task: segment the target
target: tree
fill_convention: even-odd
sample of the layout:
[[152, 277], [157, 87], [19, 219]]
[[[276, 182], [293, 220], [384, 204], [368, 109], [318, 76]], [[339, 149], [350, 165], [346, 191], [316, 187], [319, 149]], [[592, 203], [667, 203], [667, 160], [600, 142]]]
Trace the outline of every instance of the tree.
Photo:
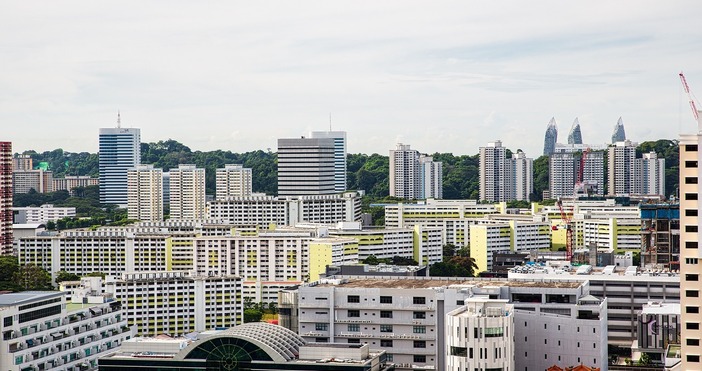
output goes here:
[[17, 283], [22, 290], [53, 290], [51, 282], [51, 275], [45, 270], [33, 264], [27, 264], [20, 267], [18, 271], [15, 273], [14, 278]]
[[380, 259], [379, 259], [374, 255], [370, 254], [366, 259], [362, 260], [363, 265], [364, 264], [373, 265], [377, 265], [381, 263]]
[[457, 247], [455, 245], [451, 244], [445, 244], [442, 249], [443, 250], [442, 254], [444, 262], [445, 261], [456, 255], [457, 251]]
[[0, 256], [0, 291], [6, 290], [11, 291], [19, 291], [20, 288], [15, 279], [16, 274], [19, 270], [19, 265], [17, 257], [9, 255]]
[[55, 282], [58, 284], [65, 281], [76, 281], [80, 280], [80, 276], [76, 274], [65, 272], [67, 271], [59, 271], [56, 273], [56, 277]]
[[257, 309], [253, 309], [252, 308], [248, 309], [244, 309], [244, 323], [256, 322], [260, 322], [263, 316], [263, 312]]
[[651, 363], [651, 358], [649, 354], [644, 352], [642, 352], [638, 362], [639, 365], [650, 365]]

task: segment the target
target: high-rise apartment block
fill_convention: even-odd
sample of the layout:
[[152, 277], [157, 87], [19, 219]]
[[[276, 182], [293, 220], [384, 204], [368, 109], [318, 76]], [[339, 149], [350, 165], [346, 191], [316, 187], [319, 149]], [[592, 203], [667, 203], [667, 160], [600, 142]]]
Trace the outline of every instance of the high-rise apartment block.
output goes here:
[[[702, 130], [695, 134], [681, 135], [679, 144], [680, 164], [680, 183], [679, 188], [680, 204], [680, 298], [682, 321], [681, 338], [686, 340], [682, 343], [682, 370], [697, 370], [702, 369], [702, 313], [700, 309], [702, 302], [700, 298], [700, 278], [702, 274], [702, 251], [699, 244], [700, 239], [699, 228], [702, 221], [699, 215], [702, 206], [700, 174], [698, 165], [702, 159], [700, 148], [702, 144]], [[697, 126], [702, 129], [702, 111]]]
[[216, 200], [222, 200], [231, 197], [247, 197], [252, 195], [252, 169], [243, 167], [242, 165], [234, 164], [228, 164], [224, 168], [216, 169]]
[[[604, 195], [604, 152], [599, 151], [587, 152], [584, 160], [582, 159], [583, 153], [578, 154], [568, 151], [554, 153], [549, 159], [549, 190], [552, 198], [565, 197], [570, 197], [574, 194], [576, 184], [579, 180], [588, 193], [599, 195]], [[583, 165], [582, 178], [578, 180], [581, 164]]]
[[529, 201], [530, 195], [533, 191], [533, 160], [529, 158], [521, 151], [512, 155], [511, 159], [506, 159], [506, 148], [502, 146], [501, 140], [489, 143], [486, 147], [480, 147], [480, 166], [479, 170], [480, 182], [480, 200], [484, 200], [492, 202], [500, 202], [518, 200]]
[[178, 168], [170, 169], [170, 218], [175, 219], [204, 219], [206, 208], [206, 188], [205, 169], [189, 164], [181, 164]]
[[75, 188], [80, 187], [84, 187], [96, 185], [99, 185], [99, 178], [94, 178], [87, 176], [66, 176], [63, 178], [53, 178], [53, 190], [55, 191], [66, 190], [70, 192]]
[[659, 159], [655, 152], [642, 154], [642, 158], [635, 160], [635, 168], [634, 185], [636, 194], [647, 195], [661, 195], [665, 196], [665, 159], [661, 158]]
[[627, 195], [636, 193], [634, 184], [636, 148], [638, 144], [627, 140], [614, 143], [608, 150], [608, 195], [615, 196]]
[[128, 170], [128, 218], [132, 220], [147, 221], [158, 221], [163, 220], [163, 197], [162, 174], [162, 169], [154, 168], [153, 165], [140, 165], [136, 167]]
[[344, 131], [314, 131], [310, 133], [310, 138], [332, 138], [334, 141], [334, 175], [335, 193], [343, 192], [347, 190], [347, 133]]
[[278, 139], [278, 196], [287, 196], [335, 194], [335, 140], [331, 138], [303, 138], [296, 139]]
[[12, 254], [13, 248], [13, 236], [12, 231], [13, 217], [13, 186], [12, 188], [13, 176], [12, 146], [11, 142], [0, 142], [0, 255]]
[[13, 170], [13, 190], [14, 194], [22, 194], [29, 193], [32, 189], [38, 193], [46, 193], [53, 192], [53, 172], [40, 169], [34, 170]]
[[406, 145], [398, 143], [395, 150], [390, 150], [389, 161], [389, 183], [390, 196], [407, 199], [420, 199], [435, 198], [439, 199], [443, 197], [442, 166], [442, 162], [434, 162], [432, 157], [422, 155], [416, 150], [411, 149], [410, 145]]
[[118, 128], [101, 128], [99, 131], [99, 168], [100, 202], [104, 204], [114, 204], [126, 207], [128, 202], [127, 187], [127, 173], [128, 169], [133, 168], [140, 164], [140, 129], [136, 128], [121, 128], [118, 118]]
[[19, 154], [13, 158], [13, 170], [32, 170], [33, 168], [33, 161], [32, 157], [28, 154]]

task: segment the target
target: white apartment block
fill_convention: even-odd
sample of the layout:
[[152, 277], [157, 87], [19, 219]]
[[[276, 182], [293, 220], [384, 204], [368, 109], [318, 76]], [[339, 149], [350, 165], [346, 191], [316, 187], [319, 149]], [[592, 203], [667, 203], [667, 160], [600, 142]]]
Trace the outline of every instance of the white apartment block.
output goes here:
[[642, 158], [635, 160], [635, 168], [634, 185], [636, 194], [647, 195], [660, 195], [665, 196], [665, 159], [659, 159], [654, 151], [642, 155]]
[[320, 195], [336, 193], [335, 187], [336, 161], [335, 138], [304, 138], [278, 139], [278, 196]]
[[630, 250], [637, 251], [641, 249], [641, 243], [642, 235], [640, 219], [624, 219], [611, 218], [607, 219], [586, 219], [582, 221], [583, 246], [588, 246], [592, 243], [596, 245], [598, 249], [606, 249], [610, 251], [619, 250]]
[[347, 133], [344, 131], [311, 131], [309, 137], [312, 138], [332, 138], [334, 141], [334, 178], [335, 192], [339, 193], [347, 191]]
[[511, 201], [508, 197], [506, 187], [507, 183], [506, 181], [505, 166], [506, 148], [502, 146], [502, 141], [489, 142], [486, 147], [480, 147], [479, 153], [480, 161], [479, 166], [480, 200], [486, 200], [492, 202]]
[[523, 151], [518, 151], [517, 153], [512, 155], [511, 163], [512, 163], [514, 178], [514, 199], [522, 201], [530, 201], [530, 197], [534, 190], [533, 183], [533, 159], [527, 158]]
[[92, 304], [67, 304], [64, 292], [43, 292], [31, 291], [0, 295], [0, 316], [2, 320], [0, 328], [0, 369], [10, 371], [33, 370], [54, 370], [69, 371], [96, 369], [98, 358], [114, 352], [124, 341], [132, 337], [132, 332], [127, 323], [125, 312], [118, 301]]
[[617, 142], [608, 148], [608, 195], [615, 196], [620, 196], [633, 194], [636, 192], [635, 187], [635, 160], [637, 143], [627, 140], [622, 142]]
[[497, 220], [483, 219], [470, 226], [470, 255], [475, 261], [480, 271], [492, 271], [493, 253], [510, 251], [517, 252], [527, 252], [550, 248], [551, 242], [550, 232], [551, 228], [549, 222], [510, 220]]
[[291, 226], [302, 222], [326, 224], [331, 224], [343, 221], [359, 221], [361, 217], [361, 201], [358, 192], [346, 192], [342, 194], [292, 197], [256, 196], [211, 201], [207, 203], [207, 218], [225, 220], [234, 225], [250, 225], [268, 228], [271, 224]]
[[140, 165], [127, 171], [127, 200], [128, 218], [132, 220], [147, 221], [158, 221], [163, 220], [164, 215], [163, 198], [163, 173], [162, 169], [153, 167], [153, 165]]
[[194, 165], [181, 164], [177, 169], [170, 169], [170, 191], [169, 195], [170, 199], [170, 218], [175, 219], [202, 219], [205, 217], [206, 203], [205, 169], [198, 168]]
[[235, 164], [227, 164], [224, 168], [216, 169], [216, 199], [219, 200], [225, 199], [229, 197], [248, 197], [252, 195], [252, 169], [243, 167], [243, 165]]
[[[700, 179], [699, 164], [702, 158], [699, 148], [702, 143], [702, 130], [694, 134], [681, 134], [680, 139], [680, 178], [679, 190], [680, 200], [680, 271], [681, 275], [680, 282], [681, 295], [680, 296], [682, 323], [681, 338], [685, 339], [682, 345], [682, 370], [698, 370], [702, 368], [702, 331], [701, 327], [702, 321], [700, 291], [700, 275], [702, 275], [702, 266], [699, 261], [702, 256], [699, 244], [699, 230], [702, 223], [698, 213], [702, 208], [702, 204], [699, 196], [702, 191]], [[702, 117], [698, 122], [698, 128], [702, 128]]]
[[38, 207], [13, 207], [14, 215], [14, 224], [42, 224], [50, 221], [54, 222], [60, 219], [76, 216], [76, 207], [56, 207], [51, 204], [45, 204]]
[[189, 333], [232, 327], [243, 323], [242, 281], [240, 277], [226, 275], [220, 276], [199, 276], [188, 272], [160, 271], [154, 272], [124, 273], [116, 277], [109, 277], [106, 282], [106, 291], [114, 296], [126, 310], [126, 318], [130, 326], [134, 326], [139, 336], [156, 336], [164, 333], [173, 336], [182, 336]]
[[99, 185], [99, 178], [94, 178], [87, 176], [68, 176], [68, 175], [63, 178], [53, 178], [53, 191], [66, 190], [70, 192], [75, 188], [91, 186], [95, 185]]
[[[550, 197], [555, 199], [559, 197], [572, 197], [574, 193], [580, 170], [582, 155], [578, 156], [571, 152], [558, 152], [549, 157], [549, 183]], [[604, 152], [598, 151], [596, 152], [588, 152], [584, 162], [582, 162], [583, 167], [582, 176], [583, 190], [589, 189], [595, 195], [604, 195]]]
[[420, 193], [417, 198], [422, 199], [443, 199], [443, 166], [442, 162], [435, 162], [431, 156], [420, 156], [419, 161]]
[[53, 192], [53, 172], [38, 169], [36, 170], [16, 170], [12, 172], [13, 180], [13, 193], [18, 194], [23, 194], [28, 193], [32, 189], [39, 193], [46, 193]]
[[465, 305], [446, 314], [446, 336], [446, 370], [473, 370], [477, 369], [494, 370], [515, 370], [515, 356], [514, 315], [513, 306], [503, 299], [471, 298], [465, 300]]
[[390, 196], [408, 199], [417, 199], [421, 188], [419, 172], [420, 172], [419, 163], [420, 153], [416, 150], [411, 149], [409, 145], [398, 143], [396, 149], [389, 151], [389, 192]]

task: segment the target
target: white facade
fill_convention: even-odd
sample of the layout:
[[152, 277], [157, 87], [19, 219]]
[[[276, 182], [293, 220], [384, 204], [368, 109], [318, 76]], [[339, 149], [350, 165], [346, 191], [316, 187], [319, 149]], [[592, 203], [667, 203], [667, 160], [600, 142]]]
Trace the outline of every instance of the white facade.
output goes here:
[[13, 208], [15, 215], [15, 224], [24, 224], [45, 223], [51, 221], [55, 222], [56, 221], [68, 217], [76, 217], [76, 207], [56, 207], [51, 204], [45, 204], [38, 207], [15, 207]]
[[347, 133], [344, 131], [312, 131], [310, 134], [310, 138], [332, 138], [334, 141], [334, 178], [335, 192], [345, 192], [347, 189]]
[[508, 304], [506, 300], [478, 298], [470, 298], [465, 300], [465, 305], [448, 313], [446, 317], [446, 366], [445, 370], [473, 370], [477, 369], [490, 370], [516, 370], [514, 352], [515, 347], [513, 306]]
[[124, 273], [117, 277], [109, 277], [106, 282], [106, 292], [113, 294], [116, 300], [120, 301], [126, 310], [126, 318], [130, 326], [134, 326], [139, 336], [154, 336], [165, 333], [175, 336], [180, 336], [190, 333], [232, 327], [243, 323], [242, 279], [235, 276], [197, 276], [187, 272], [160, 271], [154, 272]]
[[635, 159], [635, 170], [634, 185], [636, 194], [647, 195], [660, 195], [665, 196], [665, 159], [658, 159], [656, 152], [644, 153], [641, 159]]
[[512, 159], [514, 171], [514, 199], [522, 201], [530, 201], [530, 197], [534, 190], [533, 183], [533, 159], [527, 158], [524, 152], [519, 151], [515, 154], [513, 154]]
[[0, 328], [0, 369], [9, 371], [32, 370], [64, 370], [97, 369], [97, 359], [113, 352], [126, 340], [133, 336], [126, 320], [125, 312], [117, 301], [96, 304], [72, 305], [66, 303], [65, 292], [35, 292], [12, 293], [0, 295], [0, 316], [2, 320]]
[[252, 169], [243, 167], [242, 165], [232, 164], [228, 164], [223, 168], [217, 169], [216, 174], [216, 200], [222, 200], [231, 197], [248, 197], [252, 195]]
[[39, 169], [35, 170], [17, 170], [13, 171], [13, 192], [16, 194], [23, 194], [28, 193], [33, 189], [38, 193], [46, 193], [53, 192], [53, 173], [50, 171], [46, 171]]
[[53, 178], [53, 187], [54, 191], [64, 190], [71, 191], [75, 188], [80, 187], [85, 187], [95, 185], [99, 185], [99, 178], [92, 178], [88, 176], [70, 176], [68, 175], [63, 178]]
[[443, 199], [443, 166], [442, 162], [435, 162], [431, 156], [420, 156], [419, 160], [420, 172], [419, 170], [420, 182], [420, 193], [418, 198], [423, 199]]
[[127, 170], [140, 164], [140, 129], [136, 128], [120, 128], [118, 119], [118, 128], [99, 128], [99, 169], [100, 203], [115, 204], [126, 207], [128, 199], [127, 194]]
[[128, 186], [128, 218], [132, 220], [147, 221], [158, 221], [163, 220], [164, 213], [163, 204], [163, 173], [162, 169], [154, 168], [153, 165], [140, 165], [135, 168], [129, 169], [127, 174]]
[[201, 219], [205, 218], [206, 204], [206, 194], [205, 169], [196, 167], [195, 165], [186, 165], [182, 164], [176, 169], [170, 169], [170, 195], [170, 218], [175, 219]]
[[636, 193], [635, 186], [635, 159], [637, 143], [628, 140], [614, 143], [608, 150], [608, 195], [619, 196], [628, 195]]
[[335, 176], [336, 172], [335, 143], [333, 138], [303, 138], [292, 139], [278, 139], [278, 196], [322, 195], [335, 193]]
[[505, 171], [505, 166], [506, 148], [502, 146], [502, 141], [489, 142], [486, 147], [480, 147], [479, 157], [480, 157], [479, 169], [480, 195], [480, 200], [486, 200], [491, 202], [510, 201], [506, 192], [507, 181]]
[[390, 196], [408, 199], [416, 199], [418, 195], [421, 186], [419, 174], [420, 170], [419, 165], [419, 159], [420, 155], [418, 151], [411, 149], [409, 145], [398, 143], [396, 149], [389, 151], [389, 192]]

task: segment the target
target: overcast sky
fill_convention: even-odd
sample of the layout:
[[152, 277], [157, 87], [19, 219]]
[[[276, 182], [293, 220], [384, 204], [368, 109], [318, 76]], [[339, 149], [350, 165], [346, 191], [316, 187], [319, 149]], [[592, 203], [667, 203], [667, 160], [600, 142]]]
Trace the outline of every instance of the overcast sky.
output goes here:
[[349, 153], [387, 153], [399, 141], [426, 153], [476, 154], [480, 146], [496, 139], [535, 158], [542, 154], [545, 128], [551, 117], [557, 118], [560, 142], [564, 142], [574, 118], [579, 118], [585, 143], [607, 143], [618, 118], [622, 116], [629, 140], [677, 139], [679, 132], [693, 133], [696, 128], [677, 74], [683, 70], [693, 91], [702, 95], [702, 1], [682, 1], [350, 1], [210, 2], [182, 1], [0, 1], [0, 139], [12, 141], [15, 152], [29, 150], [97, 151], [98, 128], [116, 126], [117, 111], [121, 110], [122, 126], [141, 128], [143, 142], [175, 139], [195, 150], [276, 150], [276, 138], [297, 137], [313, 130], [328, 130], [330, 112], [333, 130], [347, 130]]

